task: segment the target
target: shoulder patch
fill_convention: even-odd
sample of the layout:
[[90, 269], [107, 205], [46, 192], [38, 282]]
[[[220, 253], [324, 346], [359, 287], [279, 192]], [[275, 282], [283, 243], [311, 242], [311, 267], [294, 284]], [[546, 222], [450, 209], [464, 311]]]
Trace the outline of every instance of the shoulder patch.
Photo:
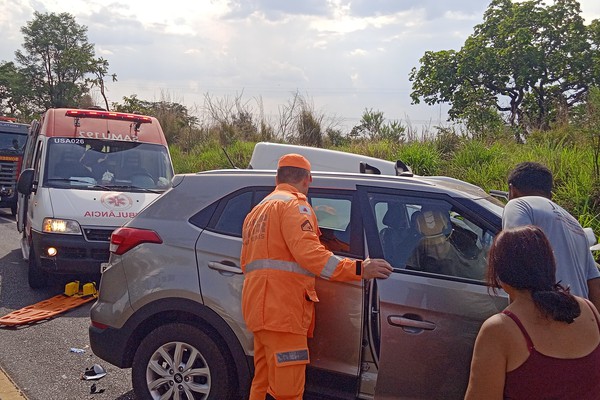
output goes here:
[[299, 211], [301, 214], [312, 215], [312, 213], [310, 207], [306, 205], [299, 205]]
[[310, 221], [307, 220], [301, 224], [301, 230], [304, 231], [314, 232], [314, 230], [312, 224], [311, 225]]

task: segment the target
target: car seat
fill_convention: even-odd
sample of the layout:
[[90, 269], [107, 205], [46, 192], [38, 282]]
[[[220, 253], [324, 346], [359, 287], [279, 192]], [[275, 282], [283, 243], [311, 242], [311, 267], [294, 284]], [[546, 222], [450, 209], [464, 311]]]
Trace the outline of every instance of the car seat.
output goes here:
[[78, 149], [66, 149], [63, 153], [60, 162], [55, 165], [54, 170], [54, 176], [60, 178], [68, 179], [72, 177], [92, 177], [92, 172], [83, 166], [79, 161], [81, 154], [78, 154]]
[[131, 184], [135, 186], [147, 188], [155, 187], [156, 185], [154, 178], [142, 165], [142, 157], [140, 153], [134, 150], [130, 150], [125, 154], [123, 156], [123, 164], [117, 174], [117, 180], [127, 180], [131, 181]]
[[449, 220], [449, 216], [448, 212], [425, 204], [420, 211], [415, 212], [412, 216], [412, 220], [416, 229], [420, 235], [420, 239], [414, 254], [411, 259], [414, 269], [434, 273], [445, 273], [449, 261], [448, 256], [451, 251], [452, 246], [448, 240], [448, 236], [452, 228]]
[[132, 186], [142, 188], [155, 188], [156, 184], [153, 179], [149, 174], [145, 173], [139, 173], [130, 176]]
[[446, 240], [452, 230], [449, 218], [449, 213], [440, 209], [432, 208], [428, 206], [423, 206], [421, 210], [413, 215], [413, 219], [415, 222], [415, 227], [425, 240], [436, 240], [441, 241]]
[[[479, 257], [480, 251], [475, 252], [472, 250], [468, 257], [456, 247], [456, 241], [453, 236], [459, 235], [450, 220], [450, 215], [448, 210], [424, 205], [420, 212], [415, 218], [415, 224], [422, 237], [418, 245], [415, 257], [417, 269], [427, 272], [474, 279], [483, 279], [485, 267], [485, 257]], [[474, 235], [471, 231], [470, 239]]]
[[406, 263], [407, 258], [413, 251], [420, 238], [419, 234], [408, 222], [404, 205], [398, 204], [389, 204], [386, 212], [382, 220], [383, 224], [386, 225], [380, 232], [380, 236], [385, 259], [391, 264], [396, 267], [403, 267]]

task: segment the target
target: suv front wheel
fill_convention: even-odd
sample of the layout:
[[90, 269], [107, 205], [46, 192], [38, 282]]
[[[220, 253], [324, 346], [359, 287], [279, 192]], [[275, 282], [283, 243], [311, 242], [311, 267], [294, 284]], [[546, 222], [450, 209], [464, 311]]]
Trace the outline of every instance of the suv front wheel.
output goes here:
[[178, 323], [173, 323], [158, 327], [145, 337], [140, 344], [134, 357], [132, 369], [132, 385], [137, 398], [146, 400], [157, 399], [219, 400], [232, 398], [231, 388], [233, 384], [228, 373], [227, 362], [214, 341], [200, 329], [190, 325]]

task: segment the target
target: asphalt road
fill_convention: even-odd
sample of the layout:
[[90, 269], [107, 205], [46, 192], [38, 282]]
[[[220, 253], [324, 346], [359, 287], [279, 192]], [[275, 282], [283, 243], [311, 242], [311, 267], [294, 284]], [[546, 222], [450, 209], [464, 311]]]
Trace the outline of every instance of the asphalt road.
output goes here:
[[[87, 399], [108, 400], [135, 400], [131, 385], [130, 370], [121, 370], [101, 360], [93, 354], [89, 346], [88, 332], [89, 312], [92, 301], [55, 318], [39, 323], [18, 328], [0, 328], [0, 366], [29, 400], [76, 400]], [[16, 229], [16, 224], [8, 209], [0, 209], [0, 317], [21, 308], [52, 297], [63, 292], [65, 282], [57, 281], [49, 288], [42, 290], [31, 290], [27, 282], [27, 262], [22, 259], [19, 241], [20, 236]], [[81, 380], [81, 376], [86, 369], [97, 362], [107, 370], [107, 376], [96, 381]], [[91, 386], [95, 382], [97, 391], [104, 390], [104, 392], [91, 394]], [[72, 353], [71, 348], [83, 349], [84, 353]]]

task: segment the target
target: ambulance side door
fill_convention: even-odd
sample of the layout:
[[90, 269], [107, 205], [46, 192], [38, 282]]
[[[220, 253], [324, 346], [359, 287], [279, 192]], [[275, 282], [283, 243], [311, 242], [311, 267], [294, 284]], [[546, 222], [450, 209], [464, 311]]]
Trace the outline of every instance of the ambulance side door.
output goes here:
[[[38, 143], [38, 138], [40, 130], [40, 125], [38, 121], [33, 121], [30, 127], [23, 157], [23, 163], [21, 171], [29, 168], [33, 168], [35, 159], [34, 155], [41, 154], [41, 143]], [[30, 195], [25, 195], [21, 193], [18, 193], [17, 206], [17, 213], [16, 217], [17, 229], [19, 232], [23, 232], [25, 228], [28, 205], [28, 200]]]

